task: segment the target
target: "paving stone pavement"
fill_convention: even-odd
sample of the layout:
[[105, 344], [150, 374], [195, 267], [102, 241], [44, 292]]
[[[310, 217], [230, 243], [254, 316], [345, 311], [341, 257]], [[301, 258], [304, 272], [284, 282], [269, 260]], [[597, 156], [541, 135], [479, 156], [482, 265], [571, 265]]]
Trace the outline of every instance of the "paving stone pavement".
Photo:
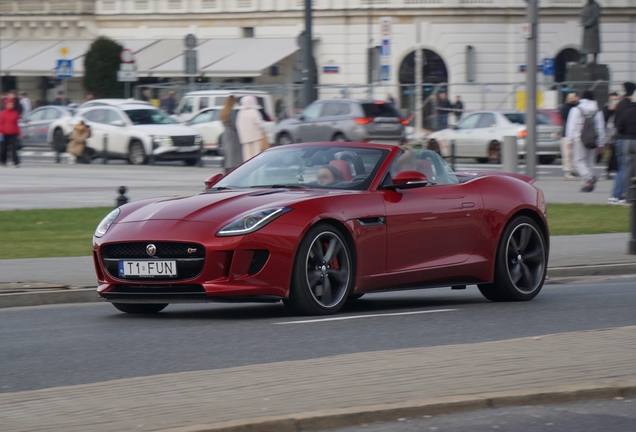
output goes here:
[[289, 429], [289, 421], [275, 420], [277, 416], [320, 417], [330, 412], [372, 407], [371, 412], [397, 404], [415, 405], [457, 397], [462, 400], [481, 399], [495, 395], [548, 394], [558, 389], [628, 388], [628, 392], [636, 392], [636, 326], [557, 334], [492, 342], [359, 353], [322, 358], [117, 380], [98, 383], [15, 393], [0, 394], [0, 415], [3, 431], [152, 431], [173, 428], [177, 430], [265, 430], [261, 428], [234, 429], [222, 427], [238, 419], [243, 423], [266, 415], [273, 430], [297, 430], [298, 421]]

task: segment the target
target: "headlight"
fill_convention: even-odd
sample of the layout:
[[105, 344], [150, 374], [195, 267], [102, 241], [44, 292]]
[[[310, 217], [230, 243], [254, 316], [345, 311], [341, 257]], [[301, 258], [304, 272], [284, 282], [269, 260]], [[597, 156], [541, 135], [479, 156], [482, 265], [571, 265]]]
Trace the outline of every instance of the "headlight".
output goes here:
[[194, 142], [196, 146], [200, 146], [201, 145], [203, 141], [202, 136], [198, 135], [196, 136], [195, 137]]
[[153, 144], [157, 145], [158, 146], [172, 146], [173, 144], [172, 138], [169, 136], [153, 136]]
[[119, 208], [117, 208], [109, 213], [99, 224], [94, 234], [95, 237], [101, 238], [105, 234], [121, 212]]
[[217, 234], [217, 236], [232, 236], [248, 234], [254, 232], [263, 227], [283, 214], [291, 210], [289, 207], [280, 207], [255, 212], [242, 217], [221, 229]]

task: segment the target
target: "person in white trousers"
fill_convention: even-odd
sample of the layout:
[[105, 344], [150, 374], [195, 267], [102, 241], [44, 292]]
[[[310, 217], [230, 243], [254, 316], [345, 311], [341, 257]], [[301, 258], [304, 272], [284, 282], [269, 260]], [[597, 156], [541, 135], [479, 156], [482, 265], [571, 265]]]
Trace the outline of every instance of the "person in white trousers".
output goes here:
[[[597, 180], [593, 172], [593, 167], [595, 166], [597, 154], [602, 151], [605, 140], [604, 125], [604, 117], [602, 112], [599, 108], [594, 96], [593, 92], [588, 90], [583, 93], [578, 106], [570, 110], [566, 126], [566, 133], [569, 138], [573, 140], [573, 156], [575, 168], [581, 177], [583, 183], [581, 188], [581, 192], [589, 192], [593, 191]], [[589, 149], [585, 147], [581, 140], [581, 134], [585, 116], [590, 116], [594, 115], [595, 126], [596, 130], [596, 148]]]
[[579, 178], [574, 174], [573, 157], [573, 140], [567, 136], [566, 123], [567, 125], [567, 118], [571, 109], [577, 106], [579, 102], [579, 96], [573, 92], [567, 95], [565, 102], [561, 107], [559, 112], [563, 120], [563, 131], [561, 141], [561, 157], [565, 180], [578, 180]]
[[242, 147], [243, 160], [246, 161], [260, 153], [263, 139], [265, 135], [265, 130], [264, 123], [256, 98], [250, 94], [241, 98], [240, 103], [241, 106], [236, 121], [236, 125], [238, 134]]

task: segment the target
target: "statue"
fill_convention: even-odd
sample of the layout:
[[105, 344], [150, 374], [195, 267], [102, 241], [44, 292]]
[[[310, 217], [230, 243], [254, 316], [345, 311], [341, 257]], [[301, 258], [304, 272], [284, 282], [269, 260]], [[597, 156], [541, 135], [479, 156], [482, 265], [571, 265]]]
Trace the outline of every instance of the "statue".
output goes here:
[[593, 0], [588, 0], [588, 2], [581, 11], [580, 17], [583, 28], [583, 37], [580, 63], [584, 64], [587, 63], [588, 54], [593, 54], [593, 58], [592, 63], [596, 63], [597, 59], [597, 55], [601, 52], [600, 45], [599, 19], [601, 14], [601, 6]]

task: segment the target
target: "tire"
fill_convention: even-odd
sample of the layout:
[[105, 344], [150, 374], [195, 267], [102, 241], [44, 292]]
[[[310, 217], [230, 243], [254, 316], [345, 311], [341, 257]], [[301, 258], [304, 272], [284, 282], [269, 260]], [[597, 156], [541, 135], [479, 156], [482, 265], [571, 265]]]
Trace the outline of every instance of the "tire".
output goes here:
[[147, 163], [148, 157], [144, 148], [143, 144], [139, 141], [135, 140], [130, 143], [128, 159], [130, 164], [135, 165], [143, 165]]
[[60, 128], [56, 128], [53, 133], [53, 139], [52, 146], [55, 151], [59, 153], [62, 153], [66, 151], [67, 145], [66, 137], [65, 137], [63, 132]]
[[541, 164], [548, 165], [553, 163], [556, 158], [555, 156], [539, 156], [539, 163]]
[[187, 159], [184, 159], [184, 162], [186, 166], [195, 166], [199, 163], [200, 159], [201, 158], [191, 158]]
[[284, 145], [291, 144], [294, 142], [289, 134], [284, 132], [279, 135], [276, 142], [277, 145]]
[[119, 303], [111, 303], [115, 308], [123, 312], [133, 314], [153, 314], [159, 312], [168, 306], [168, 304], [155, 304]]
[[300, 243], [294, 264], [289, 299], [284, 303], [302, 315], [323, 315], [336, 313], [345, 303], [354, 283], [354, 274], [352, 252], [344, 237], [339, 230], [328, 224], [318, 224], [311, 228]]
[[352, 302], [356, 301], [365, 295], [363, 294], [365, 293], [360, 293], [362, 294], [352, 294], [347, 297], [347, 302]]
[[436, 140], [431, 140], [428, 142], [427, 149], [430, 150], [431, 150], [437, 153], [437, 154], [441, 156], [441, 150], [439, 144]]
[[526, 216], [517, 216], [508, 223], [502, 234], [496, 255], [495, 268], [495, 280], [491, 283], [478, 285], [480, 292], [488, 299], [492, 301], [527, 301], [533, 299], [540, 291], [545, 280], [547, 268], [547, 260], [546, 243], [543, 233], [535, 221]]
[[497, 141], [493, 141], [489, 144], [488, 149], [488, 160], [489, 162], [498, 164], [501, 163], [501, 145], [502, 144]]
[[334, 135], [332, 139], [333, 142], [345, 142], [347, 141], [346, 137], [342, 134], [340, 133], [338, 133]]

